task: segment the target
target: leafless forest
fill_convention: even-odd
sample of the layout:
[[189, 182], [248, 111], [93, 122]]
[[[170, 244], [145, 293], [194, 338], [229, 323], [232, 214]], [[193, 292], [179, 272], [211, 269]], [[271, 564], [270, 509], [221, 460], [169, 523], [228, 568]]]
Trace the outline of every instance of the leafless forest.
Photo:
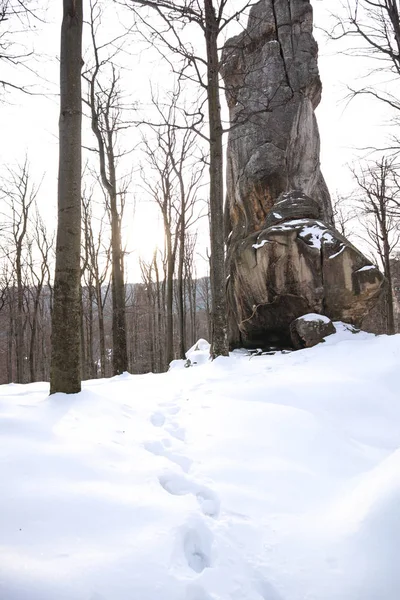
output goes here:
[[[2, 199], [9, 209], [7, 219], [3, 217], [0, 306], [0, 383], [25, 383], [49, 379], [50, 357], [51, 314], [53, 305], [54, 231], [44, 224], [36, 201], [37, 189], [31, 182], [26, 162], [18, 172], [11, 172]], [[180, 268], [174, 267], [182, 279], [173, 275], [168, 283], [168, 260], [164, 251], [157, 251], [151, 262], [140, 261], [142, 281], [134, 284], [124, 283], [128, 369], [131, 373], [160, 372], [166, 370], [169, 362], [167, 355], [167, 334], [172, 340], [172, 357], [178, 357], [200, 337], [210, 338], [210, 285], [208, 277], [195, 278], [194, 259], [196, 236], [186, 234]], [[108, 217], [105, 213], [96, 234], [93, 230], [90, 197], [82, 200], [81, 302], [82, 312], [82, 372], [84, 378], [108, 377], [114, 374], [112, 362], [113, 340], [113, 311], [110, 270], [111, 242], [107, 231]], [[168, 285], [173, 289], [172, 306], [168, 306], [167, 295]], [[168, 310], [171, 310], [172, 331], [168, 331]], [[177, 240], [174, 255], [180, 252], [179, 244]]]
[[[76, 24], [75, 39], [82, 42], [82, 2], [64, 0], [64, 17], [61, 38], [61, 86], [56, 93], [61, 96], [59, 197], [59, 231], [48, 216], [39, 173], [31, 171], [29, 150], [22, 161], [3, 165], [0, 187], [0, 384], [48, 380], [51, 376], [51, 331], [57, 321], [60, 345], [65, 331], [80, 337], [80, 367], [83, 379], [112, 376], [124, 372], [139, 373], [165, 371], [172, 360], [185, 357], [185, 352], [201, 336], [214, 343], [213, 355], [227, 354], [223, 214], [223, 140], [227, 131], [224, 119], [224, 95], [220, 74], [220, 47], [225, 31], [240, 32], [252, 3], [244, 0], [233, 8], [228, 0], [196, 2], [129, 0], [113, 4], [122, 28], [114, 24], [110, 31], [106, 26], [110, 4], [99, 0], [84, 2], [84, 53], [68, 37]], [[364, 87], [348, 89], [352, 102], [365, 95], [387, 106], [393, 121], [393, 135], [385, 148], [367, 148], [353, 168], [354, 188], [352, 194], [338, 192], [335, 207], [336, 229], [363, 246], [387, 277], [386, 299], [371, 317], [370, 330], [393, 333], [400, 328], [400, 189], [397, 128], [400, 104], [385, 79], [397, 82], [400, 71], [400, 42], [398, 4], [393, 0], [359, 1], [354, 12], [351, 3], [344, 2], [325, 30], [331, 44], [341, 43], [346, 52], [371, 60]], [[46, 30], [46, 12], [37, 1], [0, 0], [0, 65], [6, 68], [0, 76], [1, 107], [21, 95], [48, 93], [37, 89], [38, 67], [31, 62], [34, 51], [29, 39], [35, 29]], [[123, 233], [131, 227], [137, 195], [155, 206], [164, 235], [154, 245], [153, 257], [137, 258], [139, 276], [134, 283], [126, 276], [129, 253]], [[161, 91], [154, 84], [145, 110], [126, 84], [134, 78], [126, 69], [134, 45], [156, 56], [170, 73], [170, 89]], [[58, 301], [64, 302], [69, 270], [55, 267], [71, 229], [60, 225], [60, 216], [72, 208], [72, 188], [75, 195], [75, 235], [80, 251], [79, 274], [79, 307], [70, 312], [57, 311]], [[70, 158], [62, 152], [76, 144], [82, 149], [82, 159], [69, 174]], [[81, 90], [72, 97], [70, 81], [74, 59]], [[199, 246], [199, 230], [210, 224], [209, 244]], [[75, 138], [67, 118], [78, 115]], [[145, 222], [142, 227], [152, 236], [153, 223]], [[78, 49], [73, 58], [70, 47]], [[81, 144], [81, 118], [84, 132]]]

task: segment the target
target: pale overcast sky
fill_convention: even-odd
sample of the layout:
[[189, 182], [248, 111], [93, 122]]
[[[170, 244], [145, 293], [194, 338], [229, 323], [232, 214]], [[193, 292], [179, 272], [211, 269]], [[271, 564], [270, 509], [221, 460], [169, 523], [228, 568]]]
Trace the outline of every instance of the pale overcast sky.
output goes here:
[[[320, 51], [319, 65], [323, 88], [322, 102], [316, 112], [320, 128], [322, 150], [321, 155], [322, 169], [332, 195], [336, 192], [346, 194], [353, 187], [347, 164], [355, 161], [360, 154], [356, 148], [383, 144], [389, 129], [382, 126], [390, 117], [380, 104], [366, 98], [353, 101], [349, 106], [345, 101], [346, 87], [364, 74], [368, 67], [367, 62], [339, 54], [339, 45], [328, 41], [322, 32], [315, 28], [315, 36], [318, 40]], [[0, 130], [2, 134], [2, 143], [0, 147], [0, 165], [11, 164], [22, 160], [26, 152], [31, 163], [33, 176], [38, 181], [46, 173], [40, 200], [41, 211], [54, 221], [55, 216], [58, 149], [57, 135], [58, 131], [58, 100], [56, 96], [45, 98], [24, 96], [16, 92], [8, 96], [9, 104], [2, 104], [0, 108]], [[57, 92], [58, 65], [55, 58], [59, 52], [59, 32], [61, 16], [61, 3], [51, 3], [47, 24], [42, 26], [35, 40], [36, 51], [40, 56], [37, 64], [33, 66], [43, 79], [54, 83], [47, 88], [53, 93]], [[157, 235], [153, 227], [149, 230], [149, 223], [154, 223], [154, 208], [137, 206], [135, 223], [131, 228], [133, 235], [132, 249], [139, 245], [146, 248], [145, 253], [149, 254], [154, 244], [152, 237]], [[147, 63], [147, 55], [143, 54], [139, 60], [133, 57], [130, 77], [134, 98], [140, 100], [141, 90], [149, 89], [149, 74], [153, 73], [160, 79], [160, 70]], [[333, 0], [313, 0], [315, 26], [329, 29], [329, 13], [332, 9]], [[33, 80], [34, 76], [22, 71], [19, 76]], [[166, 82], [169, 76], [165, 65], [162, 71]], [[133, 262], [137, 263], [137, 254], [133, 253]], [[131, 161], [136, 162], [137, 158], [133, 156]]]

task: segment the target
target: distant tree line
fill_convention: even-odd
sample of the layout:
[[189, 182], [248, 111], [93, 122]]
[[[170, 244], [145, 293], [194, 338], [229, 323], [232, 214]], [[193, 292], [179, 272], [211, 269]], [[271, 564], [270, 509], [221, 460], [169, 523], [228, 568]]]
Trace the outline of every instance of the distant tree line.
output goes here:
[[[2, 248], [2, 268], [0, 280], [0, 384], [11, 383], [26, 383], [49, 380], [51, 353], [51, 320], [54, 297], [52, 278], [54, 255], [54, 236], [49, 234], [34, 209], [28, 218], [26, 232], [22, 238], [17, 225], [13, 224], [16, 235], [11, 235]], [[183, 277], [183, 312], [180, 312], [177, 280], [173, 278], [172, 333], [168, 330], [167, 277], [167, 261], [160, 256], [148, 264], [142, 262], [142, 282], [124, 285], [124, 301], [126, 309], [127, 355], [127, 370], [132, 373], [160, 372], [167, 371], [171, 357], [167, 357], [167, 336], [171, 335], [172, 343], [172, 359], [182, 357], [181, 348], [187, 349], [201, 337], [209, 339], [211, 326], [210, 315], [210, 282], [208, 277], [193, 279], [193, 254], [185, 257]], [[81, 302], [81, 367], [83, 379], [109, 377], [114, 374], [113, 357], [113, 306], [110, 291], [110, 279], [104, 271], [99, 273], [86, 263], [84, 253], [81, 260], [82, 269]]]
[[[0, 384], [13, 382], [20, 383], [48, 380], [50, 376], [51, 350], [51, 323], [54, 304], [54, 284], [55, 236], [40, 214], [38, 199], [40, 188], [32, 181], [27, 158], [24, 163], [14, 169], [7, 169], [0, 188], [0, 199], [2, 203], [0, 254]], [[167, 370], [171, 360], [184, 357], [185, 351], [200, 337], [209, 338], [211, 333], [210, 282], [208, 277], [196, 278], [195, 250], [196, 246], [196, 234], [185, 230], [182, 257], [171, 269], [168, 247], [156, 251], [150, 262], [141, 261], [141, 281], [136, 283], [123, 283], [123, 303], [126, 314], [127, 368], [131, 373], [160, 372]], [[93, 186], [83, 190], [81, 201], [82, 209], [80, 263], [80, 321], [81, 370], [83, 379], [111, 376], [115, 374], [114, 348], [112, 282], [110, 220], [106, 205], [101, 212], [95, 206], [95, 190]], [[171, 232], [172, 241], [180, 251], [179, 228]], [[169, 289], [172, 294], [170, 303], [168, 297]]]

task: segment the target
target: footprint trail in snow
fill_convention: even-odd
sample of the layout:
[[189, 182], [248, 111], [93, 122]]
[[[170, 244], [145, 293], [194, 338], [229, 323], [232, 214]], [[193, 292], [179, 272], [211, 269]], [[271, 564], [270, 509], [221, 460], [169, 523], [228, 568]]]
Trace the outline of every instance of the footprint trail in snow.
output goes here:
[[195, 496], [204, 515], [215, 518], [218, 517], [220, 508], [220, 503], [216, 494], [211, 490], [205, 486], [198, 484], [184, 476], [173, 473], [167, 473], [159, 476], [159, 482], [164, 489], [171, 494], [176, 496], [191, 494]]
[[[185, 447], [186, 439], [186, 429], [179, 424], [179, 414], [182, 408], [173, 403], [160, 403], [159, 408], [150, 417], [150, 421], [154, 427], [161, 429], [167, 436], [159, 440], [147, 441], [144, 445], [145, 449], [155, 455], [164, 457], [181, 468], [183, 472], [169, 471], [160, 474], [158, 478], [160, 484], [164, 490], [173, 496], [193, 495], [196, 499], [200, 509], [200, 513], [195, 521], [191, 520], [183, 524], [178, 537], [178, 543], [185, 561], [194, 574], [200, 574], [207, 568], [212, 567], [211, 552], [214, 541], [214, 535], [207, 525], [207, 518], [217, 519], [220, 511], [220, 501], [216, 493], [208, 487], [195, 481], [189, 474], [193, 461], [182, 453]], [[198, 586], [189, 591], [188, 598], [202, 598], [206, 600], [211, 597]], [[177, 444], [181, 452], [175, 452]]]

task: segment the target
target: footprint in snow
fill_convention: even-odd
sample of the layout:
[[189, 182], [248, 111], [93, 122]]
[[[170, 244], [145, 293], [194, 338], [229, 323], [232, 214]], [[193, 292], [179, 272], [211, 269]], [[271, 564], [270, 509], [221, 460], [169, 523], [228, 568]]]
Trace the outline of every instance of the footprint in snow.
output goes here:
[[188, 532], [185, 538], [184, 547], [185, 554], [188, 564], [192, 570], [197, 573], [201, 573], [204, 569], [211, 566], [209, 558], [207, 554], [205, 554], [201, 548], [201, 543], [195, 531], [190, 531], [192, 532]]
[[193, 494], [196, 498], [201, 509], [204, 515], [214, 518], [218, 517], [220, 506], [220, 502], [217, 494], [205, 486], [200, 485], [190, 480], [185, 476], [174, 473], [167, 473], [159, 476], [160, 485], [169, 493], [173, 495], [182, 495]]
[[[188, 565], [194, 572], [199, 573], [212, 566], [212, 546], [213, 538], [212, 534], [205, 525], [201, 521], [186, 525], [182, 528], [183, 538], [183, 552]], [[200, 599], [205, 597], [197, 596]]]
[[146, 450], [157, 456], [162, 456], [181, 467], [184, 472], [189, 472], [192, 462], [189, 458], [176, 454], [169, 450], [166, 446], [170, 440], [164, 440], [162, 441], [153, 441], [145, 442], [144, 446]]
[[159, 411], [153, 413], [150, 418], [151, 423], [156, 427], [162, 427], [165, 423], [165, 417], [163, 413]]
[[174, 437], [180, 441], [184, 442], [186, 437], [186, 433], [184, 428], [180, 427], [179, 428], [179, 424], [175, 422], [172, 422], [166, 426], [165, 429], [170, 435]]
[[168, 414], [172, 415], [176, 415], [180, 412], [181, 408], [178, 406], [172, 406], [167, 409]]

